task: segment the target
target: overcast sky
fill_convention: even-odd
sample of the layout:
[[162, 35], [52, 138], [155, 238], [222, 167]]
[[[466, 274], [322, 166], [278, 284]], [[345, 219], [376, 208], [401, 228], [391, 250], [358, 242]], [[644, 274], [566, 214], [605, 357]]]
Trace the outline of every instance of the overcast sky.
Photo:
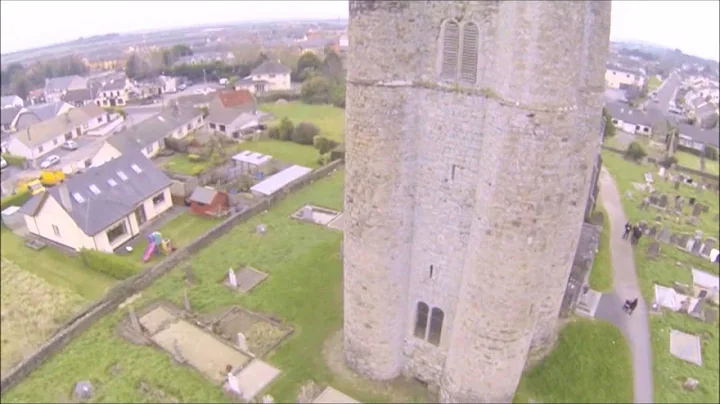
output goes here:
[[[50, 1], [2, 0], [0, 14], [0, 48], [3, 53], [96, 35], [114, 32], [171, 28], [194, 25], [242, 21], [260, 21], [302, 19], [330, 19], [347, 17], [347, 1], [136, 1]], [[702, 1], [613, 1], [612, 24], [612, 39], [634, 39], [680, 49], [686, 53], [719, 60], [720, 49], [720, 3], [716, 0]]]

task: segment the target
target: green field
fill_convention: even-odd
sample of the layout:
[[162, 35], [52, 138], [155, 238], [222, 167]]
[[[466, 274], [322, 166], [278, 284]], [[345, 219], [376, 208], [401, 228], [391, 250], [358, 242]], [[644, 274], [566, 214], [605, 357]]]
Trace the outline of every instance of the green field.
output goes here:
[[[696, 170], [701, 171], [701, 159], [697, 156], [687, 152], [679, 151], [674, 154], [678, 161], [678, 165], [692, 169]], [[720, 166], [718, 162], [713, 160], [705, 159], [705, 172], [716, 175], [720, 174]]]
[[291, 164], [297, 164], [305, 167], [314, 168], [319, 167], [318, 160], [320, 156], [318, 150], [311, 146], [297, 144], [293, 142], [270, 139], [256, 141], [248, 141], [240, 145], [242, 150], [249, 150], [269, 155], [281, 162]]
[[662, 84], [662, 80], [656, 76], [654, 75], [648, 78], [647, 92], [651, 92], [657, 90]]
[[600, 292], [610, 292], [613, 287], [613, 277], [610, 244], [610, 235], [613, 230], [610, 225], [610, 221], [603, 207], [601, 197], [596, 201], [596, 210], [602, 212], [604, 216], [604, 222], [597, 254], [595, 256], [592, 269], [590, 275], [590, 288]]
[[312, 105], [299, 102], [284, 103], [286, 104], [268, 103], [260, 105], [261, 110], [272, 114], [276, 118], [271, 124], [277, 123], [282, 118], [287, 117], [296, 125], [302, 122], [309, 122], [315, 124], [320, 130], [320, 135], [327, 137], [340, 143], [344, 141], [344, 135], [345, 113], [343, 109], [328, 105]]
[[[655, 398], [657, 402], [691, 403], [696, 402], [720, 402], [718, 375], [720, 371], [720, 341], [717, 324], [707, 324], [685, 315], [664, 310], [661, 316], [651, 315], [650, 320], [653, 342], [653, 363]], [[675, 281], [692, 285], [691, 267], [718, 274], [720, 268], [706, 259], [693, 256], [669, 245], [661, 244], [661, 253], [655, 260], [649, 260], [646, 253], [649, 243], [648, 237], [643, 237], [635, 250], [635, 264], [640, 288], [646, 301], [654, 301], [654, 283], [671, 287]], [[603, 152], [603, 163], [616, 180], [621, 194], [625, 213], [631, 221], [645, 220], [652, 225], [658, 213], [653, 207], [646, 211], [639, 210], [639, 203], [642, 197], [641, 192], [634, 189], [631, 182], [643, 182], [643, 172], [657, 172], [652, 166], [642, 166], [626, 161], [619, 156], [610, 152]], [[717, 222], [711, 219], [719, 212], [717, 196], [709, 191], [698, 192], [695, 188], [682, 184], [679, 190], [675, 191], [672, 183], [663, 181], [655, 175], [655, 187], [658, 191], [672, 196], [679, 194], [686, 198], [693, 197], [710, 207], [709, 212], [702, 215], [698, 226], [690, 226], [681, 221], [669, 219], [662, 223], [673, 231], [692, 234], [697, 229], [702, 230], [706, 236], [717, 237], [718, 231]], [[669, 350], [669, 334], [671, 328], [701, 336], [703, 364], [702, 368], [671, 356]], [[694, 394], [683, 390], [682, 383], [686, 377], [692, 377], [700, 381], [700, 388]], [[633, 201], [627, 198], [627, 191], [633, 192]], [[686, 216], [689, 209], [685, 206]]]
[[629, 348], [621, 332], [613, 325], [609, 323], [578, 318], [570, 322], [561, 332], [557, 347], [545, 360], [523, 376], [514, 399], [516, 403], [540, 402], [545, 403], [628, 403], [633, 401], [633, 383], [631, 358]]

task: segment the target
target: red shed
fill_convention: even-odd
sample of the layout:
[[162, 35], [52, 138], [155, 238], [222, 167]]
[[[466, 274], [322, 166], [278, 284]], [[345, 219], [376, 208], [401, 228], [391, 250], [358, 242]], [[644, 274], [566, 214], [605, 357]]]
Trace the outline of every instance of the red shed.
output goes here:
[[214, 217], [221, 216], [229, 210], [229, 199], [227, 194], [225, 193], [209, 187], [199, 187], [194, 190], [189, 199], [191, 212], [195, 214], [212, 216]]

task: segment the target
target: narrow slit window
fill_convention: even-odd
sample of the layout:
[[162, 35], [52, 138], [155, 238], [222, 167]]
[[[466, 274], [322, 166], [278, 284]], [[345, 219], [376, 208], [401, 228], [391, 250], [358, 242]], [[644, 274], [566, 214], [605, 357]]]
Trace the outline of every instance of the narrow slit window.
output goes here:
[[444, 313], [441, 309], [437, 308], [433, 308], [431, 314], [429, 331], [428, 336], [428, 342], [429, 342], [437, 346], [439, 346], [441, 338], [443, 321], [444, 319]]
[[426, 332], [427, 328], [429, 309], [428, 305], [423, 302], [419, 302], [417, 305], [416, 316], [415, 328], [414, 333], [415, 337], [425, 339]]
[[478, 26], [474, 23], [471, 22], [464, 25], [462, 37], [462, 51], [460, 71], [460, 82], [467, 84], [477, 84], [477, 70], [479, 46], [479, 31]]
[[460, 46], [460, 28], [457, 22], [451, 20], [446, 22], [443, 30], [442, 47], [441, 74], [441, 79], [453, 80], [457, 80], [457, 74]]
[[432, 279], [434, 273], [434, 269], [433, 265], [430, 265], [429, 272], [429, 278]]

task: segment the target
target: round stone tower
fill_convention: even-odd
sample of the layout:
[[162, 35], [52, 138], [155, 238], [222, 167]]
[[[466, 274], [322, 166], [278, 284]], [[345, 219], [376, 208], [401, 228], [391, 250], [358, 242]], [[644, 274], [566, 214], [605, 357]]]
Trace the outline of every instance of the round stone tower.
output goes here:
[[610, 2], [466, 2], [350, 1], [349, 52], [347, 86], [345, 236], [344, 241], [345, 353], [348, 364], [363, 375], [376, 379], [389, 379], [405, 373], [440, 389], [441, 402], [511, 402], [530, 349], [540, 351], [554, 341], [555, 323], [580, 233], [592, 166], [599, 149], [602, 83], [609, 36]]

